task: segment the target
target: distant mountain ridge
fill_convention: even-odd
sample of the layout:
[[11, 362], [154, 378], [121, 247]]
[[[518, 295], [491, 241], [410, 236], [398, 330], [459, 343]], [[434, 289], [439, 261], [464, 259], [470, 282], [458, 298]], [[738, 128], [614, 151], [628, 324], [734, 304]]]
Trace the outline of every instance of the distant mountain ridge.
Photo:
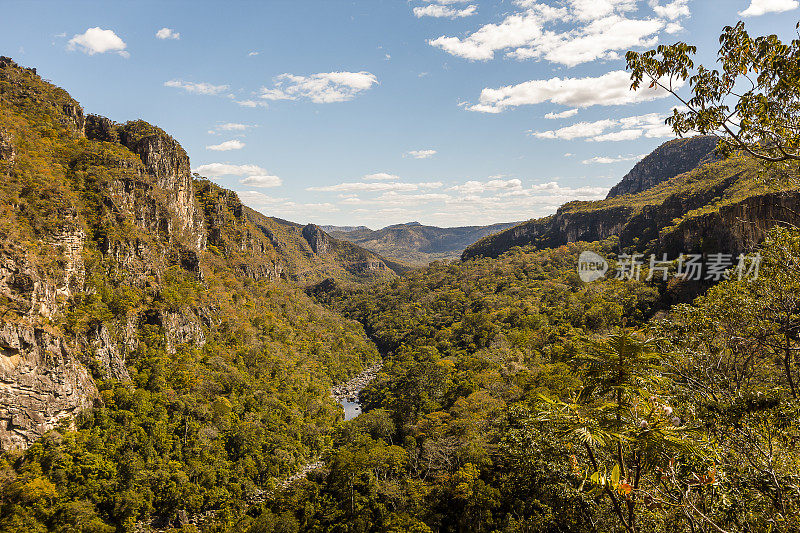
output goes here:
[[[209, 344], [214, 360], [232, 346], [250, 349], [262, 342], [287, 361], [311, 361], [344, 377], [360, 367], [359, 345], [366, 360], [377, 355], [357, 328], [341, 317], [331, 316], [301, 292], [300, 286], [328, 279], [349, 283], [393, 279], [402, 267], [352, 243], [333, 238], [314, 224], [302, 225], [263, 215], [243, 205], [237, 194], [191, 173], [189, 156], [176, 140], [159, 128], [139, 119], [119, 124], [98, 115], [88, 115], [67, 92], [43, 80], [34, 69], [22, 68], [9, 58], [0, 56], [0, 249], [0, 451], [26, 447], [65, 420], [103, 404], [98, 382], [111, 379], [131, 383], [129, 359], [140, 353], [174, 355], [189, 345], [198, 350]], [[320, 397], [325, 400], [329, 394], [321, 387]]]
[[714, 137], [695, 137], [666, 142], [641, 161], [610, 192], [606, 199], [597, 201], [575, 201], [562, 205], [554, 215], [527, 221], [485, 238], [466, 248], [462, 255], [462, 261], [477, 257], [496, 257], [516, 246], [534, 245], [538, 248], [556, 247], [572, 242], [601, 240], [617, 236], [620, 249], [647, 250], [672, 254], [706, 252], [739, 253], [754, 248], [774, 224], [799, 224], [800, 191], [792, 189], [777, 193], [766, 188], [759, 179], [760, 169], [755, 161], [742, 155], [736, 155], [720, 161], [713, 153], [715, 142]]
[[435, 260], [456, 260], [467, 246], [487, 236], [514, 226], [518, 222], [500, 223], [483, 226], [473, 226], [442, 228], [424, 225], [418, 222], [391, 225], [378, 230], [374, 230], [361, 226], [351, 229], [347, 227], [323, 226], [333, 237], [351, 242], [387, 258], [392, 258], [411, 265], [424, 265]]

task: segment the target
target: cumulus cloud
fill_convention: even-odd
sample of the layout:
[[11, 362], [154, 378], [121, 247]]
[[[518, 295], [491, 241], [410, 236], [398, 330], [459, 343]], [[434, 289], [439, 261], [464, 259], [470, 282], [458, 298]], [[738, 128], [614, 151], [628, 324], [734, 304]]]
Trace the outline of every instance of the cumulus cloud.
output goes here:
[[476, 13], [477, 6], [471, 5], [461, 9], [452, 8], [446, 5], [436, 4], [427, 4], [429, 5], [414, 7], [413, 10], [413, 14], [418, 18], [426, 17], [445, 18], [462, 18], [470, 16]]
[[[429, 44], [455, 56], [471, 60], [491, 60], [500, 51], [508, 57], [519, 59], [536, 59], [571, 66], [600, 59], [619, 59], [620, 53], [632, 48], [652, 46], [657, 42], [659, 33], [671, 22], [690, 15], [687, 0], [677, 0], [662, 6], [655, 0], [649, 2], [654, 15], [633, 18], [629, 15], [637, 9], [636, 0], [566, 0], [555, 7], [532, 0], [516, 0], [519, 11], [507, 15], [498, 23], [488, 23], [464, 37], [443, 36], [430, 40]], [[442, 12], [444, 6], [429, 5], [431, 11]]]
[[378, 83], [377, 77], [373, 74], [365, 71], [357, 72], [343, 72], [318, 73], [308, 76], [302, 76], [285, 73], [276, 77], [272, 88], [262, 87], [260, 91], [260, 98], [267, 100], [286, 100], [307, 99], [317, 103], [324, 103], [341, 102], [353, 99], [358, 94], [369, 89]]
[[240, 183], [255, 187], [264, 188], [277, 187], [282, 185], [282, 180], [279, 176], [265, 174], [267, 175], [252, 175], [240, 180]]
[[244, 176], [267, 175], [268, 173], [266, 170], [259, 166], [251, 164], [238, 165], [226, 163], [207, 163], [199, 166], [193, 170], [202, 175], [215, 178], [226, 176]]
[[226, 151], [237, 150], [242, 149], [246, 144], [238, 140], [228, 140], [216, 145], [212, 145], [206, 146], [206, 149], [214, 151]]
[[175, 31], [172, 29], [165, 27], [157, 31], [155, 35], [158, 39], [165, 40], [167, 39], [178, 40], [180, 39], [180, 33]]
[[582, 161], [582, 164], [588, 165], [593, 164], [611, 164], [620, 162], [639, 161], [648, 154], [641, 154], [639, 155], [630, 155], [628, 156], [622, 155], [610, 157], [606, 156], [598, 156], [587, 159]]
[[690, 14], [690, 10], [688, 6], [688, 0], [675, 0], [662, 6], [660, 5], [658, 0], [650, 0], [649, 4], [658, 16], [673, 21], [682, 17], [688, 17]]
[[206, 95], [217, 95], [229, 90], [229, 85], [215, 85], [204, 82], [194, 83], [196, 82], [188, 82], [178, 79], [175, 79], [164, 82], [164, 86], [181, 89], [189, 93], [192, 93]]
[[590, 122], [581, 122], [558, 129], [538, 132], [531, 132], [532, 136], [544, 139], [551, 139], [570, 140], [582, 138], [592, 141], [620, 141], [637, 139], [641, 137], [652, 138], [675, 137], [672, 128], [664, 123], [666, 116], [661, 113], [651, 113], [621, 118], [606, 119]]
[[238, 191], [237, 193], [241, 201], [249, 205], [270, 205], [287, 202], [286, 198], [280, 198], [272, 197], [258, 191], [247, 190], [245, 191]]
[[243, 107], [254, 108], [260, 107], [265, 108], [269, 106], [266, 102], [253, 100], [254, 99], [238, 100], [234, 99], [235, 103]]
[[430, 149], [426, 149], [424, 150], [412, 150], [405, 153], [404, 156], [408, 156], [417, 159], [426, 159], [434, 156], [438, 151]]
[[[500, 113], [506, 109], [524, 105], [530, 105], [548, 102], [578, 108], [600, 105], [606, 106], [627, 104], [653, 100], [670, 96], [668, 92], [658, 88], [643, 88], [637, 91], [630, 90], [630, 74], [624, 71], [612, 71], [597, 77], [571, 78], [554, 77], [547, 80], [534, 80], [495, 89], [487, 88], [482, 90], [477, 104], [467, 106], [469, 110], [487, 113]], [[680, 79], [673, 83], [673, 88], [679, 88], [684, 84]]]
[[401, 178], [396, 175], [387, 173], [375, 173], [371, 174], [365, 175], [362, 179], [366, 181], [388, 181], [397, 180]]
[[346, 182], [334, 185], [307, 188], [308, 191], [327, 192], [356, 192], [360, 191], [371, 192], [394, 191], [413, 191], [423, 189], [440, 188], [443, 184], [439, 182], [409, 183], [397, 182]]
[[359, 223], [374, 224], [381, 227], [393, 223], [422, 220], [426, 223], [449, 226], [517, 220], [524, 220], [553, 213], [563, 203], [574, 200], [594, 200], [604, 198], [608, 191], [607, 187], [572, 187], [563, 185], [556, 179], [530, 185], [526, 185], [521, 178], [498, 175], [480, 179], [451, 183], [445, 189], [441, 182], [423, 183], [345, 183], [327, 187], [316, 187], [309, 190], [335, 193], [331, 201], [347, 212], [349, 217], [358, 217]]
[[559, 119], [572, 117], [578, 113], [578, 108], [574, 108], [560, 112], [550, 112], [544, 115], [544, 119]]
[[83, 34], [76, 34], [68, 41], [67, 48], [69, 51], [78, 50], [86, 54], [91, 55], [99, 54], [109, 52], [114, 52], [126, 58], [130, 56], [126, 49], [127, 45], [114, 31], [100, 28], [99, 26], [87, 29]]
[[228, 122], [230, 123], [224, 123], [217, 126], [217, 129], [224, 131], [231, 131], [242, 132], [250, 128], [252, 128], [255, 126], [245, 124]]
[[508, 179], [497, 178], [482, 182], [471, 180], [459, 185], [454, 186], [447, 189], [449, 191], [455, 191], [470, 194], [482, 193], [486, 191], [509, 190], [517, 190], [522, 188], [522, 181], [516, 178]]
[[760, 16], [769, 13], [778, 13], [796, 9], [800, 4], [797, 0], [751, 0], [750, 5], [743, 11], [739, 12], [739, 15], [747, 17], [748, 16]]

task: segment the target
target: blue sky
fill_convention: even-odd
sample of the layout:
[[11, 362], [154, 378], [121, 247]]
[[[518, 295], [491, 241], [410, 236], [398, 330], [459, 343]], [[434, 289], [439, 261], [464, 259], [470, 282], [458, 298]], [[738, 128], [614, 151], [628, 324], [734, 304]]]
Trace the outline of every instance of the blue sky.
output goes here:
[[87, 110], [121, 122], [140, 117], [167, 130], [187, 149], [194, 169], [239, 192], [244, 202], [266, 214], [301, 222], [379, 227], [413, 220], [443, 226], [486, 224], [545, 216], [570, 199], [599, 199], [644, 155], [671, 137], [662, 120], [676, 102], [653, 94], [627, 92], [623, 53], [681, 40], [698, 45], [698, 61], [708, 64], [714, 60], [721, 28], [744, 19], [751, 34], [777, 33], [784, 40], [792, 39], [800, 11], [797, 0], [428, 0], [303, 1], [275, 0], [267, 2], [4, 2], [0, 28], [0, 50], [70, 92]]

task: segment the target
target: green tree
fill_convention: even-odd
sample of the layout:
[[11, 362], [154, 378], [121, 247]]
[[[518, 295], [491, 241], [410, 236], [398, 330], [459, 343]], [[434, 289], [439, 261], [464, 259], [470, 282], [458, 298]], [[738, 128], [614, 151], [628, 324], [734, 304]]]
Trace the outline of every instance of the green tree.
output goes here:
[[[626, 54], [627, 68], [631, 71], [632, 89], [657, 87], [672, 93], [686, 109], [675, 109], [667, 121], [679, 136], [692, 132], [716, 135], [720, 138], [720, 150], [727, 154], [737, 151], [743, 151], [768, 165], [784, 172], [797, 182], [796, 163], [800, 158], [800, 83], [800, 40], [796, 39], [785, 45], [774, 35], [753, 38], [747, 32], [743, 22], [725, 27], [719, 39], [718, 68], [711, 69], [701, 65], [696, 68], [692, 59], [697, 47], [680, 42], [643, 52], [630, 51]], [[688, 80], [691, 95], [683, 97], [680, 90]]]
[[[583, 486], [592, 495], [607, 501], [613, 514], [624, 529], [631, 533], [639, 531], [643, 515], [655, 513], [657, 508], [674, 506], [682, 510], [683, 518], [693, 526], [705, 517], [684, 491], [688, 478], [698, 475], [693, 467], [702, 462], [703, 453], [695, 442], [696, 431], [686, 426], [667, 401], [670, 383], [659, 375], [661, 354], [657, 351], [653, 339], [642, 339], [623, 330], [600, 341], [587, 341], [586, 351], [576, 358], [584, 379], [584, 387], [572, 403], [545, 398], [545, 408], [539, 416], [540, 422], [552, 427], [567, 439], [567, 445], [577, 446], [572, 469], [585, 472]], [[584, 467], [579, 466], [579, 455], [586, 462]]]

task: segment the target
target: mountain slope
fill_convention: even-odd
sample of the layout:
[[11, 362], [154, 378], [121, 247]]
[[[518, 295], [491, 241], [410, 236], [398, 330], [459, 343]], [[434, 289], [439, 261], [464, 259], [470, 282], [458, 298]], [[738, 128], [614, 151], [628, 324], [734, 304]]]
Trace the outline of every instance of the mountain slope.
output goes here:
[[715, 136], [696, 136], [683, 139], [675, 139], [664, 143], [636, 164], [630, 172], [624, 176], [620, 182], [609, 190], [607, 199], [626, 194], [635, 194], [646, 190], [679, 174], [690, 171], [714, 159], [713, 152], [718, 141]]
[[[359, 326], [317, 306], [299, 288], [282, 280], [309, 282], [332, 277], [347, 284], [395, 277], [395, 273], [376, 254], [331, 238], [315, 226], [302, 226], [266, 217], [243, 206], [235, 193], [191, 176], [188, 156], [177, 142], [161, 129], [139, 120], [118, 125], [100, 116], [85, 115], [80, 105], [64, 91], [41, 79], [34, 69], [24, 69], [3, 56], [0, 67], [0, 308], [0, 449], [25, 448], [53, 428], [99, 409], [113, 417], [115, 386], [149, 395], [184, 395], [186, 401], [159, 412], [166, 431], [188, 431], [177, 426], [188, 406], [210, 414], [213, 403], [225, 401], [242, 421], [258, 416], [265, 398], [272, 397], [293, 423], [268, 438], [285, 438], [287, 453], [275, 455], [258, 468], [262, 477], [286, 472], [321, 446], [323, 433], [338, 413], [327, 392], [330, 382], [346, 378], [379, 355]], [[300, 436], [295, 425], [308, 423], [316, 436]], [[225, 385], [219, 373], [235, 376], [236, 386]], [[310, 402], [301, 409], [293, 403], [299, 400]]]
[[[603, 240], [616, 235], [621, 249], [633, 246], [636, 250], [670, 253], [714, 252], [735, 253], [749, 250], [763, 239], [769, 228], [778, 223], [798, 224], [797, 206], [800, 202], [800, 193], [794, 188], [776, 194], [760, 184], [759, 175], [760, 169], [754, 161], [743, 156], [735, 156], [721, 161], [699, 155], [702, 150], [693, 150], [689, 161], [699, 160], [701, 166], [658, 183], [638, 192], [614, 196], [598, 201], [572, 202], [564, 205], [552, 216], [528, 221], [477, 242], [466, 249], [461, 257], [465, 260], [480, 256], [495, 257], [516, 246], [556, 247], [570, 242]], [[668, 146], [668, 151], [657, 149], [648, 163], [649, 168], [676, 168], [675, 164], [657, 161], [658, 157], [681, 158], [681, 152], [673, 149], [677, 144]], [[619, 191], [640, 187], [629, 180]], [[659, 181], [651, 176], [646, 182]]]
[[410, 264], [423, 265], [435, 260], [455, 260], [466, 247], [484, 237], [511, 227], [517, 223], [501, 223], [485, 226], [476, 226], [441, 228], [432, 226], [426, 226], [415, 222], [389, 226], [379, 230], [372, 230], [362, 227], [346, 231], [334, 229], [330, 231], [331, 235], [354, 243], [387, 257], [391, 257]]

